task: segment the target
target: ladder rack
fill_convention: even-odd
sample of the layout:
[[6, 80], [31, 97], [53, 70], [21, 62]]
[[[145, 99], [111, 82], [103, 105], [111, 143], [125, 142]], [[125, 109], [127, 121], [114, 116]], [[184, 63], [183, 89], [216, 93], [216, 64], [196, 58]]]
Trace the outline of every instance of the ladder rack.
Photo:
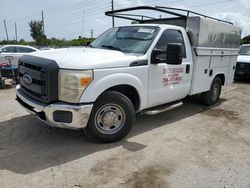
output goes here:
[[[158, 6], [153, 7], [151, 6], [139, 6], [135, 7], [120, 9], [105, 12], [105, 15], [129, 20], [136, 21], [140, 23], [147, 23], [147, 21], [150, 21], [151, 23], [155, 20], [156, 21], [169, 19], [167, 18], [156, 18], [149, 16], [141, 14], [129, 14], [125, 12], [135, 11], [148, 10], [149, 10], [158, 12], [175, 16], [175, 18], [187, 19], [191, 14], [194, 15], [202, 17], [207, 18], [221, 22], [222, 22], [233, 25], [231, 22], [226, 21], [222, 20], [212, 17], [208, 16], [192, 11], [184, 9], [168, 7]], [[168, 18], [171, 19], [175, 19], [172, 17]]]

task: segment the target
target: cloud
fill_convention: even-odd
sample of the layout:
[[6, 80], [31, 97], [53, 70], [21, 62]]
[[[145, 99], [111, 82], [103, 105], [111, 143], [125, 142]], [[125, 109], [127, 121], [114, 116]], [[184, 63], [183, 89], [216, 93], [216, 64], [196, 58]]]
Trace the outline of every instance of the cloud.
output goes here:
[[246, 8], [250, 9], [250, 1], [248, 0], [240, 0], [240, 3]]
[[132, 6], [132, 2], [128, 0], [116, 0], [115, 3], [115, 4], [119, 5], [123, 7], [127, 7]]
[[228, 21], [233, 23], [237, 26], [241, 27], [242, 29], [242, 35], [243, 37], [249, 35], [250, 35], [250, 17], [247, 16], [242, 14], [242, 13], [225, 12], [222, 12], [220, 13], [215, 15], [215, 17], [219, 18], [220, 19]]
[[122, 7], [126, 7], [139, 6], [143, 6], [144, 4], [145, 3], [141, 0], [134, 0], [136, 1], [130, 0], [116, 0], [115, 3], [116, 4]]
[[183, 5], [174, 5], [172, 7], [181, 9], [190, 10], [188, 8]]
[[142, 6], [146, 4], [141, 0], [136, 0], [137, 7], [138, 6]]
[[103, 25], [108, 26], [108, 23], [107, 22], [100, 19], [96, 19], [95, 21]]

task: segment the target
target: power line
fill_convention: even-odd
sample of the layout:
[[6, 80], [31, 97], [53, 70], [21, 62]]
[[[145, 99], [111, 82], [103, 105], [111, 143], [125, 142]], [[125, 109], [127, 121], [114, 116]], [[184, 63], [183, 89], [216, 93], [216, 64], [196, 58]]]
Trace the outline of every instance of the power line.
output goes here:
[[50, 12], [50, 10], [52, 14], [57, 12], [57, 11], [61, 12], [59, 11], [67, 11], [72, 8], [74, 9], [75, 8], [85, 8], [83, 7], [87, 8], [92, 5], [94, 5], [96, 8], [98, 4], [99, 3], [104, 1], [98, 1], [96, 2], [92, 0], [90, 0], [88, 1], [83, 3], [83, 2], [74, 3], [70, 5], [66, 6], [57, 7], [55, 8], [46, 9], [44, 10]]
[[[80, 16], [78, 19], [73, 19], [69, 21], [70, 20], [66, 21], [68, 22], [62, 21], [55, 23], [51, 23], [45, 25], [51, 27], [60, 26], [64, 26], [68, 25], [81, 24], [82, 22], [82, 20]], [[100, 15], [96, 15], [92, 17], [87, 19], [85, 17], [84, 22], [84, 23], [93, 22], [93, 19], [103, 18], [104, 17]]]
[[40, 16], [40, 13], [38, 12], [34, 12], [30, 14], [28, 14], [24, 16], [19, 17], [10, 19], [5, 19], [8, 21], [13, 21], [24, 20], [26, 18], [30, 18], [34, 16]]
[[[46, 24], [47, 22], [46, 26], [55, 26], [59, 24], [60, 25], [65, 25], [65, 26], [72, 23], [80, 23], [82, 26], [82, 18], [83, 17], [79, 16], [78, 17], [70, 19], [71, 20], [63, 20], [51, 21], [53, 22], [49, 21], [49, 23], [47, 20]], [[94, 19], [97, 18], [103, 18], [103, 15], [93, 15], [93, 16], [86, 18], [86, 15], [84, 18], [84, 24], [85, 24], [90, 21], [93, 22]]]
[[[65, 12], [71, 12], [77, 10], [82, 10], [84, 8], [89, 7], [88, 10], [91, 10], [96, 9], [97, 5], [95, 5], [101, 1], [94, 2], [89, 0], [90, 1], [86, 1], [91, 3], [86, 4], [86, 2], [84, 4], [81, 0], [81, 2], [78, 1], [77, 3], [72, 3], [70, 4], [74, 6], [65, 6], [65, 5], [61, 7], [46, 9], [43, 10], [46, 15], [50, 14], [52, 15], [65, 14]], [[37, 17], [39, 17], [40, 13], [38, 12], [34, 12], [29, 14], [19, 17], [21, 16], [14, 18], [10, 19], [6, 19], [6, 20], [11, 21], [18, 21], [23, 22], [23, 20], [27, 18], [29, 19], [36, 16]], [[62, 11], [60, 14], [60, 9]], [[58, 10], [59, 12], [57, 12]], [[92, 6], [93, 5], [95, 6]], [[91, 6], [93, 7], [90, 7]]]
[[[78, 16], [82, 17], [82, 10], [84, 9], [79, 10], [81, 11], [73, 12], [68, 12], [63, 15], [58, 16], [54, 15], [56, 16], [52, 16], [45, 14], [47, 15], [47, 19], [45, 20], [50, 21], [58, 21], [58, 19], [63, 20], [70, 18], [80, 17]], [[99, 13], [103, 13], [104, 14], [103, 12], [106, 10], [108, 10], [108, 7], [106, 6], [102, 7], [98, 8], [100, 9], [96, 9], [92, 11], [88, 10], [87, 12], [85, 9], [85, 17], [88, 16], [94, 15]]]

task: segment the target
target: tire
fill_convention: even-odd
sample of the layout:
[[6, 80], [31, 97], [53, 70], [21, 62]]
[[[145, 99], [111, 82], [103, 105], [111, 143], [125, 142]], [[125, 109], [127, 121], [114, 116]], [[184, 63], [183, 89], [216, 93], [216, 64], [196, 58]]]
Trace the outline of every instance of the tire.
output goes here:
[[211, 86], [210, 90], [201, 94], [201, 99], [203, 104], [210, 106], [216, 104], [220, 97], [222, 85], [222, 82], [220, 78], [219, 77], [215, 77], [211, 85]]
[[115, 91], [107, 91], [99, 97], [95, 103], [93, 108], [86, 128], [85, 129], [87, 136], [96, 141], [101, 142], [114, 142], [120, 140], [126, 136], [130, 131], [135, 121], [136, 115], [134, 107], [130, 100], [126, 96], [119, 92]]

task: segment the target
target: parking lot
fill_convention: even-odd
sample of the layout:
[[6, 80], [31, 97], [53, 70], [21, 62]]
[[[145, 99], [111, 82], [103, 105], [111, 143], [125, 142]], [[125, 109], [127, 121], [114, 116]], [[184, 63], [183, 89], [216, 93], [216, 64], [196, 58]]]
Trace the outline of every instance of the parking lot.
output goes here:
[[81, 131], [72, 131], [49, 127], [24, 111], [15, 100], [15, 88], [0, 90], [0, 187], [44, 187], [147, 187], [200, 187], [223, 187], [239, 187], [250, 188], [250, 83], [245, 83], [236, 83], [223, 89], [222, 95], [219, 104], [211, 108], [200, 105], [197, 97], [185, 99], [183, 107], [154, 116], [144, 116], [138, 115], [136, 123], [128, 137], [122, 141], [110, 144], [99, 144], [90, 142]]

